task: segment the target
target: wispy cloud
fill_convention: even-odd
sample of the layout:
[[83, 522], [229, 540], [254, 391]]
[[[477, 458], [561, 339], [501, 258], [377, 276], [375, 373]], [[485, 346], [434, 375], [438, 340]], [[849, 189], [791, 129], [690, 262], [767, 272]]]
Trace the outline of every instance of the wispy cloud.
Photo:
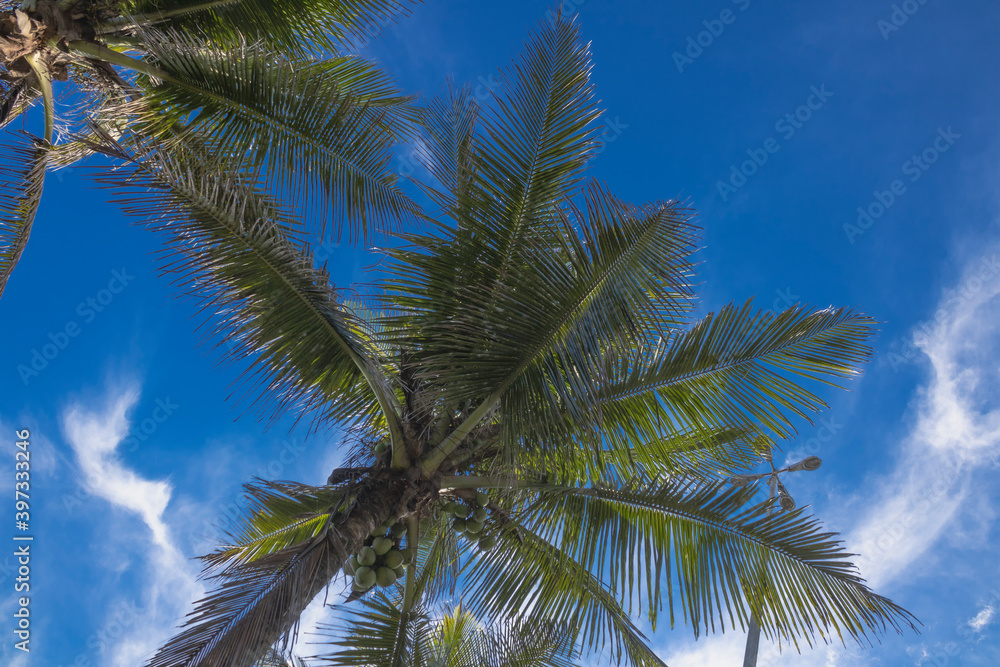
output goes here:
[[973, 490], [970, 486], [972, 471], [993, 459], [1000, 439], [1000, 401], [996, 401], [996, 370], [1000, 325], [1000, 273], [988, 269], [996, 264], [995, 252], [970, 263], [961, 282], [962, 289], [947, 291], [938, 307], [930, 333], [914, 341], [927, 360], [930, 376], [927, 384], [917, 390], [916, 416], [909, 436], [897, 447], [900, 462], [894, 471], [865, 491], [869, 509], [858, 521], [858, 528], [847, 537], [848, 549], [862, 554], [861, 571], [874, 587], [881, 588], [901, 575], [939, 540]]
[[985, 627], [991, 623], [995, 614], [995, 609], [992, 605], [988, 605], [979, 611], [977, 615], [967, 621], [968, 626], [975, 632], [982, 632]]
[[[64, 411], [62, 422], [66, 438], [74, 452], [86, 485], [93, 495], [109, 502], [116, 510], [138, 516], [148, 530], [144, 561], [149, 564], [145, 588], [139, 595], [139, 607], [144, 611], [131, 621], [127, 631], [111, 645], [105, 646], [106, 664], [123, 667], [141, 664], [171, 632], [171, 628], [193, 600], [202, 595], [203, 589], [196, 579], [192, 566], [175, 544], [164, 515], [172, 494], [172, 487], [167, 481], [145, 479], [124, 465], [116, 450], [129, 433], [128, 414], [139, 398], [139, 390], [133, 387], [111, 389], [101, 407], [73, 405]], [[135, 534], [122, 534], [117, 539], [130, 544], [143, 543]], [[109, 618], [109, 622], [121, 622], [118, 618]]]

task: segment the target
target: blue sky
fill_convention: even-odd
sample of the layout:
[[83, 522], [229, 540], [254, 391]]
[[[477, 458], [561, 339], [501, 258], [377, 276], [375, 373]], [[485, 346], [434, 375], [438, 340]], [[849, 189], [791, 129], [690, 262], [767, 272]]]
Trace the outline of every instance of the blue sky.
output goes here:
[[[586, 1], [566, 4], [577, 12], [594, 54], [593, 78], [606, 113], [606, 144], [591, 171], [618, 195], [637, 202], [675, 197], [691, 200], [704, 228], [700, 290], [708, 310], [755, 294], [759, 307], [782, 308], [797, 302], [858, 306], [882, 322], [876, 357], [849, 392], [828, 392], [831, 410], [786, 447], [790, 457], [820, 455], [824, 466], [786, 481], [799, 504], [810, 504], [830, 529], [841, 532], [871, 583], [924, 621], [922, 635], [889, 636], [872, 648], [762, 649], [761, 665], [1000, 665], [996, 455], [1000, 438], [1000, 227], [998, 217], [1000, 79], [996, 75], [1000, 5], [982, 0], [810, 3], [717, 0], [699, 3]], [[203, 590], [190, 558], [207, 550], [226, 527], [243, 483], [254, 475], [321, 483], [337, 461], [337, 432], [311, 436], [288, 420], [266, 429], [239, 398], [238, 369], [217, 366], [217, 355], [201, 341], [192, 304], [175, 299], [169, 282], [155, 273], [156, 238], [127, 222], [82, 169], [53, 174], [27, 250], [0, 304], [0, 429], [11, 452], [14, 430], [30, 428], [33, 455], [33, 650], [28, 661], [4, 639], [0, 663], [37, 666], [134, 665], [151, 653]], [[486, 97], [500, 91], [495, 69], [508, 63], [551, 4], [525, 0], [496, 3], [429, 0], [368, 48], [409, 90], [435, 96], [449, 76]], [[651, 642], [672, 667], [738, 663], [744, 639], [737, 633], [695, 640], [684, 626], [657, 628]], [[323, 247], [340, 285], [361, 279], [373, 256], [331, 244]], [[49, 343], [59, 350], [35, 376], [18, 371]], [[13, 454], [0, 457], [0, 489], [11, 496]], [[0, 587], [13, 586], [13, 557], [0, 555]], [[9, 593], [0, 598], [0, 615], [9, 620], [13, 602]], [[315, 605], [304, 620], [307, 629], [325, 614]], [[411, 164], [403, 150], [395, 163], [405, 173]]]

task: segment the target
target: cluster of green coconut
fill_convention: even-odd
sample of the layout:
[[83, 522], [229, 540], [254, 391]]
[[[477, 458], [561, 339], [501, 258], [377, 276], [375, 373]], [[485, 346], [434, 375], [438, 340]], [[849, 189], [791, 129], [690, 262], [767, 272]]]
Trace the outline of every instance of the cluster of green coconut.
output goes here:
[[443, 509], [454, 517], [453, 526], [457, 534], [477, 543], [480, 550], [488, 551], [495, 547], [497, 541], [495, 535], [485, 530], [489, 516], [487, 508], [489, 501], [487, 494], [481, 491], [476, 494], [473, 506], [460, 501], [448, 501]]
[[412, 548], [400, 548], [400, 542], [407, 530], [405, 524], [388, 521], [373, 531], [358, 554], [352, 556], [344, 567], [345, 571], [354, 577], [353, 589], [358, 592], [364, 592], [376, 585], [384, 587], [391, 586], [404, 575], [405, 567], [413, 558]]

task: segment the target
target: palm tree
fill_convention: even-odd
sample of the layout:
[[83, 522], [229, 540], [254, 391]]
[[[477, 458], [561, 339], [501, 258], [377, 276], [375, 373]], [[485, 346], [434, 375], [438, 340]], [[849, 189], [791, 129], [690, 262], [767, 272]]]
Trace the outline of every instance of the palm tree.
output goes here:
[[[119, 137], [129, 134], [142, 138], [146, 150], [199, 151], [208, 163], [223, 156], [229, 169], [234, 161], [256, 172], [276, 190], [297, 195], [306, 216], [322, 229], [334, 221], [358, 236], [404, 214], [411, 206], [388, 167], [390, 146], [408, 133], [413, 108], [382, 71], [350, 50], [406, 8], [407, 0], [26, 0], [19, 3], [0, 0], [0, 129], [5, 127], [40, 99], [46, 116], [42, 136], [8, 134], [0, 149], [0, 295], [27, 243], [42, 194], [46, 171], [66, 166], [89, 155], [94, 132]], [[65, 93], [68, 110], [57, 114], [56, 92]], [[59, 92], [52, 82], [70, 82]]]
[[[837, 540], [801, 509], [769, 516], [765, 504], [753, 504], [754, 487], [730, 486], [721, 477], [750, 466], [795, 432], [794, 423], [825, 407], [815, 387], [855, 376], [869, 356], [874, 320], [853, 310], [796, 306], [779, 313], [758, 312], [749, 301], [699, 316], [692, 286], [698, 235], [691, 210], [675, 200], [629, 205], [583, 175], [598, 143], [589, 54], [572, 22], [559, 16], [540, 27], [508, 73], [493, 111], [481, 111], [466, 90], [431, 103], [421, 115], [420, 153], [434, 183], [417, 183], [434, 208], [384, 253], [379, 292], [366, 300], [345, 298], [312, 259], [307, 225], [273, 195], [273, 185], [252, 168], [220, 169], [185, 144], [159, 151], [143, 134], [115, 136], [96, 127], [88, 145], [125, 165], [101, 178], [124, 191], [123, 207], [168, 242], [163, 269], [210, 314], [210, 325], [253, 381], [255, 403], [265, 416], [309, 416], [315, 428], [348, 427], [350, 457], [322, 486], [260, 480], [248, 486], [246, 519], [223, 548], [203, 558], [218, 588], [195, 606], [182, 630], [151, 659], [149, 666], [249, 665], [291, 635], [305, 606], [330, 584], [344, 581], [348, 600], [367, 599], [365, 610], [329, 659], [332, 664], [405, 665], [422, 647], [427, 610], [459, 589], [467, 609], [481, 620], [510, 619], [527, 628], [563, 627], [575, 644], [632, 665], [662, 665], [633, 617], [689, 623], [696, 635], [758, 623], [767, 637], [799, 646], [837, 637], [860, 640], [916, 622], [905, 610], [867, 588]], [[389, 592], [372, 599], [373, 580]]]

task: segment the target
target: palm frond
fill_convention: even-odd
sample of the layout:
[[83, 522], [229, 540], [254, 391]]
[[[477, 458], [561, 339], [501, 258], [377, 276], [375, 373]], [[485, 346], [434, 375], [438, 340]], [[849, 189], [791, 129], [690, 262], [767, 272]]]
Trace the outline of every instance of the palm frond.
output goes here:
[[253, 665], [253, 667], [306, 667], [305, 663], [296, 657], [288, 658], [284, 657], [281, 652], [272, 649], [267, 652], [263, 658]]
[[250, 39], [290, 53], [304, 53], [322, 49], [336, 51], [347, 41], [359, 41], [374, 36], [388, 23], [405, 14], [412, 3], [408, 0], [310, 0], [306, 3], [286, 0], [138, 0], [125, 7], [126, 16], [106, 26], [105, 31], [128, 31], [137, 26], [152, 25], [202, 35], [214, 42], [228, 47]]
[[4, 157], [0, 165], [0, 297], [4, 291], [29, 239], [32, 226], [40, 204], [49, 154], [49, 150], [40, 140], [32, 139], [30, 143], [24, 142], [10, 143], [0, 148], [0, 152]]
[[30, 86], [27, 76], [12, 83], [0, 82], [0, 129], [4, 128], [26, 110], [32, 106], [39, 96], [38, 92]]
[[[488, 628], [479, 626], [473, 616], [459, 608], [454, 615], [445, 617], [442, 622], [441, 634], [457, 645], [448, 655], [458, 655], [461, 659], [446, 663], [449, 667], [477, 667], [481, 665], [485, 667], [577, 667], [577, 652], [573, 639], [572, 628], [555, 623], [531, 624], [515, 620], [494, 623]], [[450, 621], [455, 625], [473, 626], [471, 630], [448, 633]]]
[[515, 618], [526, 625], [567, 624], [569, 634], [592, 650], [608, 650], [612, 658], [620, 663], [624, 658], [630, 665], [664, 667], [663, 663], [646, 643], [646, 639], [607, 587], [565, 552], [528, 528], [511, 518], [499, 531], [497, 547], [487, 552], [480, 551], [469, 567], [464, 582], [466, 604], [477, 616]]
[[702, 484], [673, 480], [606, 486], [533, 488], [535, 499], [520, 517], [522, 524], [537, 531], [542, 538], [554, 541], [568, 556], [600, 580], [609, 582], [614, 593], [627, 601], [640, 598], [645, 587], [648, 616], [655, 628], [663, 585], [667, 587], [671, 626], [674, 622], [675, 592], [685, 620], [698, 633], [746, 626], [751, 613], [768, 636], [781, 640], [814, 642], [817, 633], [825, 642], [833, 635], [863, 640], [868, 634], [915, 625], [911, 614], [868, 588], [833, 533], [822, 532], [818, 521], [799, 510], [767, 516], [768, 503], [749, 505], [756, 488], [727, 488], [724, 483]]
[[442, 512], [437, 518], [433, 517], [423, 525], [416, 555], [416, 579], [414, 583], [414, 596], [425, 604], [430, 604], [454, 594], [461, 572], [461, 560], [464, 549], [451, 525], [451, 517]]
[[375, 595], [361, 601], [363, 609], [347, 610], [348, 618], [339, 625], [319, 625], [320, 633], [331, 637], [330, 645], [340, 647], [338, 651], [316, 656], [323, 664], [346, 667], [414, 667], [428, 664], [425, 652], [430, 632], [430, 619], [423, 607], [417, 604], [408, 614], [402, 611], [400, 598], [391, 598], [379, 590]]
[[565, 432], [590, 433], [593, 446], [599, 450], [597, 397], [607, 366], [606, 357], [618, 350], [630, 350], [657, 331], [666, 332], [690, 310], [689, 257], [695, 246], [689, 213], [675, 201], [636, 207], [625, 204], [595, 184], [586, 191], [587, 212], [575, 211], [580, 223], [578, 231], [564, 218], [558, 234], [560, 245], [542, 244], [521, 252], [518, 267], [499, 283], [459, 288], [444, 281], [443, 272], [454, 274], [456, 265], [467, 271], [470, 264], [454, 261], [453, 244], [424, 237], [426, 252], [405, 249], [393, 252], [397, 260], [391, 285], [394, 293], [410, 292], [414, 295], [396, 298], [409, 313], [398, 319], [399, 336], [416, 344], [423, 374], [431, 378], [448, 378], [441, 386], [449, 402], [498, 400], [510, 447], [522, 448], [527, 440], [549, 448], [564, 438]]
[[568, 197], [580, 179], [583, 168], [595, 148], [594, 123], [600, 114], [593, 101], [593, 87], [590, 81], [591, 56], [588, 48], [580, 42], [578, 27], [560, 15], [556, 21], [543, 21], [510, 71], [501, 71], [499, 78], [505, 95], [496, 97], [496, 110], [482, 116], [482, 125], [488, 139], [477, 147], [478, 172], [493, 196], [489, 210], [478, 213], [477, 219], [489, 221], [491, 238], [480, 241], [488, 243], [499, 279], [512, 264], [522, 239], [530, 239], [533, 225], [548, 218], [551, 205]]
[[213, 164], [212, 158], [174, 143], [169, 151], [152, 150], [140, 141], [128, 147], [95, 129], [101, 140], [93, 148], [118, 160], [126, 166], [97, 176], [99, 182], [120, 189], [114, 200], [149, 229], [164, 235], [171, 250], [164, 256], [163, 269], [211, 314], [212, 333], [232, 343], [227, 356], [248, 362], [247, 371], [274, 419], [291, 409], [306, 413], [315, 411], [317, 419], [366, 421], [376, 426], [394, 423], [396, 406], [381, 367], [371, 356], [361, 327], [340, 303], [326, 273], [316, 269], [295, 221], [253, 181], [237, 171], [225, 171], [226, 164]]
[[419, 118], [420, 137], [414, 155], [436, 180], [440, 189], [419, 181], [414, 182], [442, 209], [440, 213], [459, 221], [475, 214], [476, 207], [469, 205], [468, 199], [475, 188], [474, 160], [473, 155], [476, 142], [476, 127], [480, 110], [472, 95], [469, 86], [456, 90], [449, 89], [448, 98], [433, 98], [421, 112]]
[[300, 614], [337, 572], [346, 555], [342, 545], [334, 532], [328, 530], [295, 546], [215, 577], [222, 582], [219, 588], [197, 604], [181, 632], [164, 645], [148, 663], [146, 667], [197, 667], [205, 665], [239, 665], [250, 664], [264, 656], [276, 640], [293, 632]]
[[731, 305], [705, 317], [698, 324], [655, 347], [640, 348], [622, 360], [598, 395], [604, 435], [617, 446], [627, 447], [678, 432], [715, 433], [719, 428], [752, 427], [771, 437], [786, 438], [794, 433], [791, 416], [805, 419], [827, 404], [803, 384], [795, 383], [788, 375], [798, 376], [807, 382], [833, 384], [832, 379], [858, 376], [858, 366], [870, 357], [871, 351], [866, 343], [874, 334], [874, 319], [847, 308], [814, 310], [798, 305], [780, 313], [752, 312], [752, 299], [741, 306]]
[[[630, 448], [613, 447], [567, 456], [566, 450], [582, 447], [570, 431], [561, 443], [546, 451], [530, 446], [518, 454], [515, 464], [516, 478], [547, 480], [563, 485], [588, 484], [617, 484], [633, 480], [652, 480], [666, 477], [715, 481], [731, 475], [733, 471], [749, 469], [759, 463], [763, 454], [772, 450], [773, 444], [748, 427], [721, 430], [710, 438], [700, 437], [695, 433], [686, 433], [639, 443]], [[494, 456], [475, 460], [473, 472], [501, 479], [510, 475], [507, 458]]]
[[158, 68], [170, 76], [153, 84], [140, 82], [145, 91], [138, 108], [147, 133], [177, 124], [196, 130], [210, 143], [245, 159], [268, 177], [272, 191], [289, 196], [306, 214], [318, 213], [324, 230], [327, 225], [347, 226], [353, 238], [365, 238], [373, 229], [386, 230], [416, 207], [400, 188], [390, 166], [392, 145], [408, 134], [416, 112], [383, 72], [361, 57], [342, 57], [321, 62], [278, 56], [260, 44], [236, 46], [225, 50], [207, 48], [177, 31], [164, 34], [149, 32], [144, 41]]
[[231, 543], [204, 557], [208, 567], [229, 572], [272, 554], [286, 550], [316, 537], [328, 529], [333, 517], [346, 497], [344, 490], [333, 487], [312, 487], [307, 485], [256, 480], [253, 484], [245, 485], [247, 504], [235, 530], [229, 533]]

